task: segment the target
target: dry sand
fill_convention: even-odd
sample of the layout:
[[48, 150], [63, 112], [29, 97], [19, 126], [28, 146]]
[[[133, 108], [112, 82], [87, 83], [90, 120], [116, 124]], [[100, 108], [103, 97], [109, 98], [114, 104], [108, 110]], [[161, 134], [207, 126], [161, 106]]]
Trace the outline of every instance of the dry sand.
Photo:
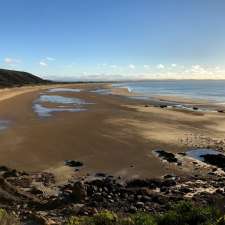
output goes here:
[[60, 95], [80, 98], [96, 104], [87, 105], [88, 110], [84, 112], [63, 112], [57, 113], [49, 118], [39, 118], [32, 108], [33, 101], [38, 98], [40, 93], [55, 85], [16, 88], [0, 90], [0, 119], [9, 120], [10, 124], [8, 129], [0, 133], [0, 165], [5, 165], [12, 168], [21, 169], [32, 171], [43, 170], [55, 171], [60, 181], [63, 173], [68, 175], [72, 171], [68, 171], [64, 166], [64, 160], [70, 159], [82, 161], [85, 165], [79, 174], [102, 172], [125, 177], [153, 177], [160, 176], [167, 173], [183, 173], [188, 171], [163, 163], [151, 153], [152, 151], [159, 148], [168, 151], [175, 152], [182, 152], [195, 145], [205, 147], [209, 145], [223, 144], [225, 131], [225, 114], [214, 112], [201, 113], [195, 112], [190, 112], [152, 107], [145, 107], [146, 101], [141, 101], [128, 98], [120, 95], [128, 95], [126, 90], [122, 90], [122, 93], [117, 89], [112, 90], [114, 95], [102, 95], [88, 91], [104, 86], [101, 84], [71, 84], [66, 86], [74, 88], [81, 88], [85, 90], [79, 93], [57, 93]]

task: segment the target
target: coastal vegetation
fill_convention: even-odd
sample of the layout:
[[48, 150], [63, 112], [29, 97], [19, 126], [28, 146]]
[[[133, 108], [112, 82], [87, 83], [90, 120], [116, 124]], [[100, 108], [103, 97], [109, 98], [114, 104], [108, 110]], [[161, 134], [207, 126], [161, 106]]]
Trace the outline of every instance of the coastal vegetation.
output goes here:
[[91, 217], [72, 217], [68, 220], [67, 225], [224, 225], [225, 223], [224, 217], [222, 217], [220, 212], [214, 208], [210, 207], [199, 207], [195, 206], [190, 202], [183, 201], [171, 206], [169, 210], [163, 213], [138, 213], [126, 215], [121, 215], [108, 211], [103, 211]]
[[[166, 211], [162, 213], [152, 213], [140, 212], [132, 214], [127, 214], [115, 213], [111, 211], [105, 210], [99, 212], [91, 216], [71, 216], [64, 225], [225, 225], [225, 218], [219, 210], [215, 208], [211, 207], [199, 207], [194, 205], [188, 201], [182, 201], [176, 204], [170, 206], [172, 207]], [[19, 221], [16, 216], [11, 213], [7, 213], [4, 209], [0, 209], [0, 225], [22, 225]], [[32, 222], [35, 224], [52, 224], [48, 221], [45, 221], [40, 219]]]

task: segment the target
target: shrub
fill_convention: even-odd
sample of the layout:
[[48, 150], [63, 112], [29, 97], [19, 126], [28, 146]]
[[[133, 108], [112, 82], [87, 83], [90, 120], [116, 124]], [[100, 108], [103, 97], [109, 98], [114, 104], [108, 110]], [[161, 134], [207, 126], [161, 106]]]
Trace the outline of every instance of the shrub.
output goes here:
[[68, 220], [67, 225], [81, 225], [81, 219], [78, 217], [70, 217]]
[[220, 218], [219, 218], [216, 223], [215, 225], [225, 225], [225, 216], [224, 216]]
[[19, 223], [18, 219], [14, 216], [7, 213], [4, 209], [0, 209], [0, 225], [19, 225]]
[[112, 212], [105, 210], [107, 211], [104, 211], [100, 212], [95, 215], [94, 214], [93, 220], [94, 224], [97, 225], [111, 225], [116, 224], [116, 223], [118, 220], [118, 218], [116, 214]]
[[126, 216], [120, 215], [116, 215], [115, 213], [108, 211], [104, 211], [100, 212], [93, 216], [77, 217], [72, 217], [68, 220], [67, 225], [225, 225], [225, 216], [218, 219], [220, 216], [218, 212], [213, 208], [207, 207], [201, 208], [203, 207], [196, 207], [189, 202], [181, 202], [173, 206], [172, 206], [170, 210], [164, 213], [160, 214], [153, 215], [149, 213], [142, 213], [130, 214]]
[[212, 208], [207, 207], [209, 208], [194, 207], [191, 203], [187, 202], [182, 202], [172, 207], [174, 208], [170, 210], [166, 213], [158, 217], [158, 225], [205, 225], [212, 224], [215, 219], [217, 214], [216, 211]]
[[135, 214], [132, 218], [134, 222], [135, 225], [156, 225], [156, 223], [155, 219], [151, 214], [143, 213], [139, 213]]
[[126, 217], [124, 218], [120, 218], [118, 224], [119, 225], [135, 225], [134, 220], [130, 217]]

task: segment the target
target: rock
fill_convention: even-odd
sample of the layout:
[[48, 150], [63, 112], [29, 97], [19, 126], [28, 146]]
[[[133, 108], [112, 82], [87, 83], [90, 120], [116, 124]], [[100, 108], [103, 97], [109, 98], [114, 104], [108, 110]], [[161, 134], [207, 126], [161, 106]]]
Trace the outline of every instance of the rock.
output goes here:
[[213, 176], [216, 174], [213, 172], [208, 172], [208, 175]]
[[205, 162], [212, 165], [216, 166], [224, 170], [225, 172], [225, 156], [221, 154], [214, 155], [210, 154], [205, 154], [207, 155], [202, 155], [203, 159], [204, 157], [204, 162]]
[[96, 173], [95, 176], [98, 177], [105, 177], [108, 176], [104, 173]]
[[65, 165], [72, 167], [79, 167], [83, 166], [83, 163], [79, 161], [71, 160], [66, 160], [65, 163]]
[[35, 214], [31, 214], [33, 215], [30, 215], [30, 220], [31, 224], [40, 225], [57, 225], [60, 223], [57, 223], [51, 219], [50, 218], [46, 218], [45, 216]]
[[8, 171], [4, 172], [3, 176], [4, 178], [13, 177], [18, 177], [19, 175], [17, 171], [15, 170], [6, 170]]
[[86, 188], [83, 182], [79, 181], [75, 183], [74, 184], [72, 190], [72, 196], [74, 201], [77, 202], [81, 202], [86, 199], [85, 198], [87, 195]]
[[3, 172], [1, 171], [6, 172], [10, 170], [8, 167], [4, 166], [0, 166], [0, 172]]
[[79, 214], [84, 206], [84, 204], [73, 204], [72, 207], [73, 211], [75, 214], [75, 215]]
[[136, 203], [136, 206], [139, 208], [143, 208], [145, 204], [144, 203], [139, 201], [139, 202]]
[[184, 152], [179, 152], [178, 154], [182, 156], [186, 156], [186, 153]]
[[167, 105], [160, 105], [160, 108], [167, 108]]
[[150, 202], [151, 201], [151, 197], [144, 195], [143, 197], [142, 195], [141, 201], [146, 202]]
[[223, 110], [217, 110], [218, 113], [224, 113], [225, 111]]
[[129, 208], [129, 212], [132, 213], [133, 213], [137, 212], [137, 208], [135, 206], [131, 205]]
[[199, 108], [195, 106], [193, 106], [193, 110], [198, 110]]
[[191, 188], [183, 186], [181, 187], [180, 187], [179, 191], [184, 194], [186, 194], [192, 191], [189, 189]]
[[156, 189], [154, 188], [160, 187], [161, 183], [162, 182], [158, 179], [147, 179], [143, 180], [139, 179], [135, 179], [128, 181], [126, 185], [129, 188], [135, 188], [139, 187], [140, 188], [147, 187], [151, 189]]
[[33, 187], [28, 191], [31, 193], [35, 195], [39, 195], [44, 193], [43, 192], [35, 187]]
[[166, 175], [162, 178], [167, 179], [171, 179], [175, 180], [176, 178], [176, 176], [172, 174], [168, 174]]
[[162, 182], [161, 186], [169, 187], [174, 186], [176, 185], [176, 181], [173, 179], [167, 179], [163, 181]]
[[174, 154], [169, 152], [167, 152], [163, 150], [156, 150], [156, 152], [160, 158], [161, 158], [171, 163], [177, 163], [178, 161]]
[[168, 187], [164, 186], [160, 188], [160, 191], [162, 192], [166, 192], [170, 189]]

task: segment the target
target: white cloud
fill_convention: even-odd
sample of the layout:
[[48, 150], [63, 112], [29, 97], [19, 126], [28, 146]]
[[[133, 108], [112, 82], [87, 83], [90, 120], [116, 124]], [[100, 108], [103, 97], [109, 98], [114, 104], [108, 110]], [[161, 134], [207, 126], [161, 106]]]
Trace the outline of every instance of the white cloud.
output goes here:
[[215, 69], [216, 71], [220, 71], [222, 69], [218, 66], [216, 66]]
[[199, 65], [192, 65], [192, 69], [194, 70], [198, 70], [202, 67]]
[[56, 60], [54, 59], [56, 58], [49, 57], [47, 57], [43, 59], [39, 62], [39, 65], [43, 67], [47, 67], [48, 65], [48, 61], [49, 63]]
[[39, 64], [40, 66], [45, 67], [49, 65], [45, 62], [43, 61], [40, 61]]
[[191, 70], [192, 73], [197, 74], [206, 74], [210, 71], [208, 71], [200, 65], [196, 64], [197, 65], [192, 65], [190, 70]]
[[166, 67], [162, 64], [158, 64], [156, 67], [158, 68], [156, 69], [164, 69]]
[[135, 70], [135, 65], [131, 64], [129, 64], [128, 67], [133, 70], [134, 68]]
[[8, 65], [13, 65], [17, 64], [21, 62], [19, 59], [15, 59], [7, 57], [4, 59], [4, 63]]
[[119, 66], [116, 65], [110, 65], [111, 68], [115, 69]]
[[55, 58], [50, 57], [46, 57], [46, 60], [49, 61], [55, 61]]
[[151, 67], [149, 65], [145, 65], [143, 66], [145, 69], [149, 69]]
[[103, 63], [99, 64], [97, 64], [97, 67], [101, 68], [104, 67], [105, 67], [109, 64]]
[[177, 64], [171, 64], [171, 67], [177, 67]]

